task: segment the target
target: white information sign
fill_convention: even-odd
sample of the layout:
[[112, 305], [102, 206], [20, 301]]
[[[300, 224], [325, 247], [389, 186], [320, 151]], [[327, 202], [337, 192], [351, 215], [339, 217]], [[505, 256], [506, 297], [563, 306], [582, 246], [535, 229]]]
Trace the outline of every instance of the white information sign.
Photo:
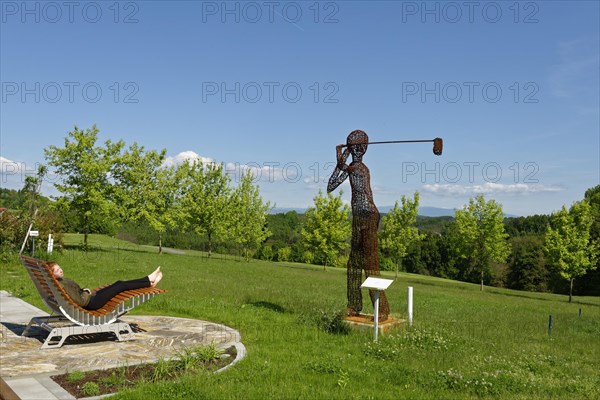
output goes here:
[[376, 291], [374, 297], [374, 340], [377, 341], [378, 339], [378, 328], [379, 306], [379, 292], [388, 288], [393, 282], [393, 280], [379, 278], [369, 277], [362, 283], [361, 288], [375, 289]]
[[39, 235], [39, 231], [35, 230], [37, 231], [32, 231], [34, 230], [30, 231], [29, 235], [32, 237], [40, 236]]
[[369, 277], [362, 283], [361, 287], [364, 288], [383, 290], [387, 289], [393, 282], [393, 280], [379, 278]]

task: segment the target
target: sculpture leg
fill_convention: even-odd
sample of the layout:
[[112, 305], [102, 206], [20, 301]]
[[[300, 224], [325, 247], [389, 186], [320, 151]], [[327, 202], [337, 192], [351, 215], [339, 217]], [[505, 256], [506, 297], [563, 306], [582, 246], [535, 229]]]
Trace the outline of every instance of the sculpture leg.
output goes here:
[[[390, 312], [390, 308], [385, 291], [381, 290], [383, 291], [379, 291], [379, 310], [378, 321], [384, 321], [388, 319]], [[376, 290], [372, 289], [368, 291], [373, 305], [375, 302], [375, 296]]]
[[[365, 236], [363, 242], [365, 253], [366, 264], [365, 267], [365, 274], [367, 278], [371, 276], [380, 276], [379, 263], [378, 242], [377, 231], [379, 223], [379, 212], [372, 212], [368, 222], [368, 227], [364, 231]], [[386, 295], [384, 291], [380, 291], [379, 296], [379, 321], [384, 321], [389, 318], [390, 310], [389, 303]], [[370, 290], [369, 292], [372, 304], [374, 305], [375, 301], [375, 290]]]
[[348, 264], [347, 271], [347, 296], [348, 300], [347, 311], [347, 315], [359, 315], [362, 308], [362, 295], [360, 286], [362, 282], [362, 269], [360, 265], [356, 265], [351, 254]]

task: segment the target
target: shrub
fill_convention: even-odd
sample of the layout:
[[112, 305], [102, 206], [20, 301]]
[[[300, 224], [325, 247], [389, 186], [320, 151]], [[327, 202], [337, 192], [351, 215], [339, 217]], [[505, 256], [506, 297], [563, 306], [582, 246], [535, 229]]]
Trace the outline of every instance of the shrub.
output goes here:
[[302, 256], [302, 260], [304, 263], [311, 264], [314, 262], [314, 254], [310, 251], [307, 250], [303, 252]]
[[23, 221], [16, 217], [11, 215], [6, 211], [0, 213], [0, 235], [1, 251], [18, 248], [20, 239], [18, 238], [22, 238], [26, 230]]
[[395, 271], [396, 269], [396, 265], [391, 258], [383, 257], [382, 257], [380, 261], [380, 270], [383, 271]]
[[259, 258], [268, 261], [272, 261], [273, 257], [273, 250], [271, 246], [269, 245], [265, 245], [261, 247], [259, 254]]
[[78, 371], [74, 371], [67, 376], [67, 380], [70, 382], [75, 382], [80, 380], [84, 378], [86, 374], [84, 373], [86, 372]]
[[287, 246], [280, 248], [277, 252], [277, 257], [278, 261], [283, 262], [289, 261], [291, 257], [292, 251], [292, 249], [288, 246]]
[[98, 384], [94, 382], [88, 382], [83, 385], [81, 391], [87, 396], [99, 396], [100, 394], [100, 389]]
[[344, 322], [345, 311], [326, 311], [320, 310], [320, 317], [318, 321], [318, 327], [322, 330], [328, 333], [343, 334], [347, 334], [350, 332], [350, 328], [348, 324]]
[[348, 260], [349, 260], [349, 256], [339, 256], [336, 260], [334, 264], [334, 267], [341, 268], [347, 268]]

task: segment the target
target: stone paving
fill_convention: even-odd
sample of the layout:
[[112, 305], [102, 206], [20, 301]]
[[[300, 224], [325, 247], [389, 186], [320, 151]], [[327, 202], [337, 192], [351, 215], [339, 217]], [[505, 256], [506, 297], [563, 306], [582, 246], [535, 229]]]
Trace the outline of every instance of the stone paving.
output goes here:
[[[40, 347], [47, 334], [45, 330], [36, 327], [31, 337], [20, 337], [31, 317], [45, 315], [42, 311], [5, 292], [0, 291], [0, 376], [14, 389], [14, 383], [23, 383], [33, 377], [45, 377], [71, 371], [82, 371], [109, 368], [155, 361], [161, 358], [169, 358], [185, 347], [204, 345], [212, 343], [223, 349], [234, 346], [238, 349], [237, 361], [245, 355], [245, 350], [241, 342], [239, 332], [226, 326], [205, 321], [171, 317], [155, 316], [125, 315], [121, 320], [130, 324], [135, 333], [132, 340], [118, 342], [109, 334], [98, 334], [84, 338], [70, 337], [61, 348], [47, 349], [42, 350]], [[24, 386], [30, 385], [29, 381]], [[30, 390], [35, 390], [33, 385]]]

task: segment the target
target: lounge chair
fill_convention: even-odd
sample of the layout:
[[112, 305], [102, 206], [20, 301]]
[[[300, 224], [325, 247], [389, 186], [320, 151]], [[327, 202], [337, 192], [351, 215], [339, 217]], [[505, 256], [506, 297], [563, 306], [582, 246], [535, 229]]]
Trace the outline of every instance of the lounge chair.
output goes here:
[[76, 304], [69, 296], [51, 272], [50, 268], [45, 261], [25, 256], [20, 256], [21, 261], [27, 270], [45, 305], [51, 310], [53, 315], [32, 318], [22, 335], [26, 336], [35, 323], [50, 333], [41, 347], [42, 349], [61, 347], [68, 336], [77, 335], [89, 335], [98, 333], [113, 332], [119, 341], [132, 339], [134, 334], [129, 324], [118, 320], [122, 315], [158, 294], [166, 292], [165, 290], [151, 287], [125, 291], [115, 296], [100, 309], [96, 310], [87, 310]]

